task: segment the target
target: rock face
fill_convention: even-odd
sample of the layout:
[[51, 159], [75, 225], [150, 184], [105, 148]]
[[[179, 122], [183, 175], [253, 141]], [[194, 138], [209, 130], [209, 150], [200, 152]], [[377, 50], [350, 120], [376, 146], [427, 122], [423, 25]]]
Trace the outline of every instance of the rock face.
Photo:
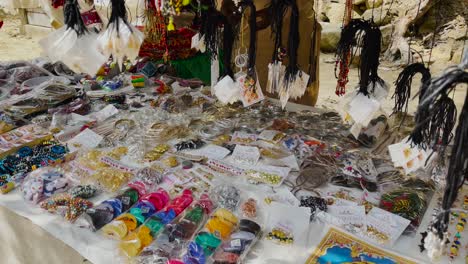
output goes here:
[[367, 9], [371, 9], [375, 8], [373, 9], [380, 7], [383, 3], [385, 1], [381, 0], [365, 0]]
[[[468, 13], [466, 13], [466, 0], [462, 1], [458, 0], [445, 0], [441, 2], [437, 0], [423, 0], [423, 6], [429, 1], [434, 1], [429, 10], [425, 8], [424, 15], [417, 20], [412, 22], [404, 37], [407, 41], [412, 40], [411, 46], [413, 50], [417, 51], [416, 60], [422, 56], [426, 62], [430, 49], [434, 45], [431, 61], [438, 63], [448, 63], [446, 62], [458, 63], [460, 59], [463, 43], [466, 38], [466, 34], [468, 21]], [[353, 0], [353, 18], [359, 18], [367, 20], [373, 19], [376, 24], [379, 25], [382, 33], [382, 52], [385, 52], [395, 40], [392, 35], [398, 22], [408, 18], [409, 14], [418, 7], [419, 0]], [[323, 28], [322, 33], [321, 50], [325, 52], [334, 52], [339, 41], [341, 32], [341, 28], [346, 7], [346, 0], [315, 0], [320, 2], [320, 20], [328, 23], [322, 23]], [[437, 23], [437, 27], [434, 44], [432, 46], [433, 34]]]
[[326, 52], [334, 52], [336, 49], [337, 43], [339, 42], [341, 31], [341, 26], [340, 24], [336, 24], [328, 23], [321, 22], [322, 29], [321, 38], [321, 51]]
[[[332, 2], [326, 6], [326, 8], [322, 14], [325, 18], [324, 20], [327, 22], [334, 24], [342, 24], [346, 8], [345, 3], [336, 3]], [[352, 14], [353, 18], [360, 18], [360, 14], [353, 10]]]
[[370, 20], [373, 19], [373, 20], [377, 25], [382, 26], [386, 25], [390, 23], [391, 23], [392, 18], [392, 14], [385, 9], [377, 8], [373, 8], [375, 9], [368, 9], [362, 14], [362, 18], [366, 20]]

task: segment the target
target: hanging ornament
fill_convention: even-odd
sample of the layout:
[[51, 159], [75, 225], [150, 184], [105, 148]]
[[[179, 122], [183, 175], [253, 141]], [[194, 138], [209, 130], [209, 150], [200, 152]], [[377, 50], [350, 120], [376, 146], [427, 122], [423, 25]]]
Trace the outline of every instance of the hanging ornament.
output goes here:
[[[451, 153], [446, 180], [446, 186], [442, 202], [440, 213], [435, 216], [428, 233], [424, 239], [423, 248], [428, 249], [428, 254], [431, 259], [437, 258], [441, 255], [448, 236], [447, 232], [449, 221], [450, 211], [458, 195], [459, 190], [463, 185], [464, 181], [468, 176], [468, 94], [466, 95], [462, 111], [459, 117], [457, 126], [453, 140], [453, 147]], [[447, 136], [451, 131], [448, 126], [440, 127], [440, 123], [448, 124], [454, 121], [452, 120], [447, 121], [446, 119], [455, 118], [456, 114], [453, 107], [450, 113], [444, 113], [448, 110], [443, 109], [443, 103], [437, 103], [446, 101], [446, 95], [453, 91], [458, 84], [463, 83], [468, 83], [468, 72], [464, 71], [468, 68], [468, 52], [465, 52], [461, 65], [450, 68], [441, 76], [432, 80], [421, 98], [416, 117], [424, 112], [424, 116], [429, 118], [430, 122], [437, 120], [433, 127], [438, 127], [438, 131], [442, 131], [442, 140], [441, 144], [443, 149], [448, 142], [444, 142], [444, 135]], [[431, 145], [435, 140], [431, 134], [428, 138], [423, 138], [421, 143]], [[418, 118], [415, 131], [429, 121]]]
[[[278, 92], [283, 109], [290, 98], [296, 99], [302, 96], [306, 91], [310, 76], [299, 69], [298, 61], [298, 51], [300, 39], [299, 28], [299, 11], [296, 0], [273, 0], [268, 8], [271, 19], [271, 26], [274, 38], [274, 51], [272, 57], [272, 62], [269, 66], [269, 77], [266, 90], [270, 92]], [[284, 17], [289, 11], [290, 15], [289, 33], [288, 36], [287, 47], [285, 50], [282, 45], [282, 36]], [[285, 56], [288, 61], [288, 65], [284, 66], [281, 64]]]
[[125, 58], [133, 62], [138, 55], [139, 50], [145, 35], [127, 21], [127, 10], [125, 4], [125, 0], [111, 0], [111, 14], [107, 28], [99, 37], [98, 40], [102, 52], [107, 56], [112, 56], [113, 60], [117, 62], [117, 65], [121, 66]]
[[[206, 51], [209, 53], [212, 60], [216, 59], [218, 55], [219, 43], [221, 43], [221, 36], [223, 40], [223, 57], [224, 71], [220, 77], [229, 76], [234, 79], [233, 71], [231, 66], [233, 43], [234, 45], [234, 31], [231, 24], [228, 21], [226, 17], [218, 11], [216, 9], [214, 5], [209, 6], [207, 10], [202, 12], [201, 18], [200, 39], [205, 39]], [[221, 35], [220, 26], [223, 26], [223, 34]]]
[[[337, 52], [337, 57], [335, 68], [335, 75], [339, 65], [339, 72], [337, 78], [336, 95], [341, 96], [345, 94], [346, 90], [346, 85], [349, 81], [348, 77], [349, 71], [349, 66], [351, 58], [351, 50], [343, 51], [341, 58]], [[345, 13], [343, 19], [343, 27], [348, 25], [352, 18], [353, 0], [346, 0]]]
[[414, 76], [419, 73], [422, 75], [421, 82], [423, 88], [429, 82], [431, 78], [431, 74], [428, 68], [427, 68], [421, 63], [414, 63], [405, 67], [398, 77], [395, 83], [395, 92], [392, 98], [396, 99], [395, 100], [395, 105], [393, 109], [393, 113], [404, 112], [406, 113], [408, 108], [408, 103], [410, 99], [411, 95], [411, 89], [412, 81]]
[[381, 41], [382, 35], [380, 29], [374, 22], [360, 19], [353, 19], [342, 30], [340, 39], [337, 45], [337, 55], [339, 61], [350, 61], [353, 59], [348, 60], [350, 52], [355, 48], [360, 48], [361, 54], [359, 69], [359, 93], [366, 95], [373, 92], [377, 86], [385, 86], [384, 82], [378, 75], [379, 57], [381, 49]]
[[106, 62], [107, 58], [98, 51], [97, 34], [87, 29], [80, 12], [80, 8], [78, 4], [78, 0], [66, 0], [63, 11], [64, 11], [65, 26], [50, 34], [44, 39], [40, 41], [40, 44], [52, 61], [61, 61], [72, 70], [79, 73], [85, 73], [93, 75], [97, 72], [102, 65]]

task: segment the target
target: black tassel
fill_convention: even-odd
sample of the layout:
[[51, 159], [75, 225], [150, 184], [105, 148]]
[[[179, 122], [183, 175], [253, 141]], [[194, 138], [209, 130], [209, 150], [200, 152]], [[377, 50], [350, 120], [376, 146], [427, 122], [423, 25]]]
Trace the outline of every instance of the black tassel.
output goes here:
[[127, 11], [125, 3], [125, 0], [111, 0], [111, 15], [109, 19], [108, 28], [110, 24], [115, 24], [117, 32], [119, 32], [120, 23], [119, 22], [119, 18], [128, 26], [131, 31], [133, 31], [132, 30], [128, 21], [127, 15]]
[[[457, 67], [450, 69], [440, 77], [433, 79], [429, 82], [424, 83], [420, 92], [420, 101], [415, 119], [415, 127], [409, 138], [412, 143], [419, 146], [424, 149], [430, 148], [435, 149], [437, 144], [444, 144], [441, 150], [445, 150], [445, 148], [449, 142], [451, 137], [449, 130], [451, 131], [450, 127], [454, 127], [456, 115], [456, 108], [452, 99], [448, 98], [448, 93], [453, 90], [458, 83], [464, 83], [468, 82], [468, 73]], [[442, 134], [434, 132], [442, 130]], [[448, 120], [443, 120], [445, 116]]]
[[81, 36], [87, 33], [88, 31], [81, 16], [80, 8], [78, 2], [78, 0], [67, 0], [64, 6], [64, 18], [67, 29], [74, 29], [78, 36]]
[[[468, 94], [467, 94], [461, 114], [459, 118], [458, 125], [455, 134], [452, 151], [451, 153], [448, 170], [446, 178], [446, 186], [442, 202], [442, 214], [434, 224], [433, 227], [437, 232], [440, 238], [442, 239], [443, 235], [447, 230], [449, 221], [450, 210], [458, 195], [458, 191], [463, 185], [465, 180], [468, 176]], [[466, 73], [467, 77], [465, 83], [468, 83], [468, 73]]]
[[275, 47], [273, 52], [272, 61], [277, 62], [281, 60], [280, 50], [282, 45], [282, 34], [283, 20], [289, 7], [291, 11], [291, 13], [288, 41], [288, 46], [286, 52], [288, 59], [288, 64], [286, 68], [284, 81], [286, 86], [294, 82], [298, 72], [299, 72], [298, 57], [298, 50], [300, 42], [299, 25], [299, 12], [296, 0], [272, 0], [270, 6], [268, 7], [271, 18], [271, 24], [272, 34], [274, 35]]
[[223, 25], [223, 57], [224, 71], [222, 75], [220, 77], [222, 78], [226, 76], [230, 76], [233, 80], [234, 78], [234, 74], [233, 72], [231, 63], [232, 59], [232, 54], [234, 42], [234, 30], [232, 26], [228, 21], [227, 17], [223, 16], [225, 15], [220, 14]]
[[223, 25], [223, 57], [224, 71], [219, 78], [223, 78], [227, 75], [234, 79], [233, 71], [231, 66], [232, 56], [232, 51], [234, 43], [234, 30], [232, 26], [228, 21], [227, 17], [226, 17], [216, 9], [216, 5], [214, 1], [210, 1], [207, 9], [201, 13], [200, 37], [204, 39], [207, 51], [212, 59], [217, 58], [218, 54], [219, 46], [221, 42], [221, 32], [219, 27]]
[[445, 92], [434, 104], [433, 109], [431, 112], [432, 119], [431, 119], [429, 128], [428, 133], [431, 138], [428, 138], [429, 143], [431, 140], [431, 146], [441, 146], [437, 150], [440, 154], [443, 161], [444, 154], [446, 148], [450, 142], [453, 136], [452, 131], [456, 123], [457, 113], [456, 105], [452, 99], [448, 97], [448, 96]]
[[255, 68], [256, 62], [256, 49], [257, 39], [256, 16], [256, 8], [252, 0], [246, 0], [248, 1], [243, 1], [240, 3], [242, 7], [244, 7], [243, 13], [244, 12], [246, 8], [250, 8], [249, 26], [250, 40], [248, 54], [248, 75], [252, 77], [256, 80]]
[[361, 48], [361, 56], [359, 68], [359, 92], [365, 95], [369, 95], [368, 87], [375, 88], [376, 84], [384, 82], [378, 75], [379, 58], [381, 50], [381, 43], [382, 35], [379, 27], [372, 22], [360, 19], [352, 19], [343, 29], [341, 33], [340, 39], [337, 45], [337, 60], [342, 61], [346, 60], [349, 53], [355, 48]]
[[272, 36], [274, 39], [274, 48], [272, 58], [273, 63], [279, 62], [281, 59], [279, 54], [279, 50], [282, 45], [282, 33], [283, 21], [287, 8], [284, 0], [271, 0], [270, 5], [267, 10], [271, 19], [271, 28]]
[[411, 88], [413, 79], [415, 75], [419, 73], [422, 75], [421, 82], [423, 84], [430, 82], [431, 76], [429, 69], [425, 67], [423, 63], [414, 63], [405, 67], [398, 77], [395, 83], [395, 92], [392, 98], [396, 99], [395, 100], [395, 105], [393, 109], [393, 113], [402, 112], [406, 113], [408, 109], [408, 105], [411, 95]]
[[[451, 129], [455, 125], [456, 111], [454, 103], [447, 95], [454, 90], [457, 84], [464, 83], [468, 83], [468, 73], [459, 67], [455, 67], [448, 70], [441, 76], [432, 80], [422, 93], [416, 117], [417, 122], [415, 131], [413, 131], [412, 136], [416, 130], [421, 138], [412, 139], [416, 143], [436, 147], [435, 144], [439, 144], [442, 148], [438, 151], [442, 154], [451, 139]], [[452, 148], [446, 179], [446, 186], [442, 203], [442, 210], [440, 215], [436, 219], [432, 226], [432, 230], [435, 230], [440, 239], [444, 239], [443, 238], [448, 226], [450, 210], [458, 194], [460, 188], [468, 176], [468, 95], [467, 93], [463, 108], [458, 121]]]
[[212, 7], [207, 11], [202, 14], [202, 18], [200, 32], [200, 37], [203, 37], [205, 41], [206, 49], [212, 59], [216, 58], [218, 55], [219, 45], [221, 42], [221, 35], [220, 26], [223, 26], [223, 57], [224, 71], [220, 78], [222, 78], [228, 75], [234, 79], [233, 71], [231, 66], [233, 45], [234, 45], [234, 30], [232, 26], [228, 21], [227, 17]]

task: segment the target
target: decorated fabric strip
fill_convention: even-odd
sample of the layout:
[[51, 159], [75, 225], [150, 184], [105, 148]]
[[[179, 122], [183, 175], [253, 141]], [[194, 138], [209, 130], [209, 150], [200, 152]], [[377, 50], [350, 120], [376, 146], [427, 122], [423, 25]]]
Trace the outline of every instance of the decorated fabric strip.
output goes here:
[[138, 170], [137, 168], [133, 168], [129, 166], [125, 165], [121, 162], [120, 161], [107, 156], [105, 156], [100, 158], [101, 162], [102, 162], [110, 166], [111, 167], [127, 172], [134, 173]]
[[243, 170], [237, 167], [231, 165], [225, 162], [217, 160], [210, 160], [207, 162], [207, 166], [211, 169], [218, 172], [230, 174], [238, 176], [242, 176], [244, 172]]
[[91, 9], [93, 10], [90, 10], [81, 14], [83, 20], [85, 25], [88, 26], [95, 24], [102, 24], [102, 21], [99, 16], [97, 11], [95, 9]]

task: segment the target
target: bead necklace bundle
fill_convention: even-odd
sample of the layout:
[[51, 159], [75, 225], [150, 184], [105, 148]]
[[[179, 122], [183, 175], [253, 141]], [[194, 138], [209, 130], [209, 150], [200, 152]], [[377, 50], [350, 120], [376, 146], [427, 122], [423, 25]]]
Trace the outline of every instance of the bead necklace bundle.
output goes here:
[[232, 55], [232, 51], [234, 43], [234, 31], [232, 25], [228, 21], [227, 17], [215, 9], [214, 5], [208, 7], [207, 11], [202, 11], [201, 20], [200, 35], [200, 39], [204, 39], [207, 51], [212, 59], [215, 59], [218, 55], [219, 45], [221, 37], [221, 33], [219, 27], [223, 25], [223, 30], [222, 41], [224, 72], [221, 74], [220, 79], [226, 76], [229, 76], [234, 79], [234, 74], [231, 65]]
[[[413, 142], [418, 143], [414, 138], [414, 134], [418, 134], [427, 135], [419, 131], [424, 127], [430, 126], [427, 123], [435, 121], [430, 127], [436, 127], [435, 131], [442, 131], [442, 134], [438, 133], [424, 137], [419, 140], [419, 144], [433, 146], [435, 142], [440, 142], [441, 153], [451, 140], [451, 129], [455, 123], [455, 107], [448, 109], [440, 102], [445, 99], [450, 92], [454, 90], [457, 84], [468, 83], [468, 73], [465, 71], [468, 67], [468, 52], [465, 51], [462, 62], [460, 65], [447, 69], [443, 75], [437, 78], [433, 78], [421, 98], [416, 117], [417, 124], [412, 134]], [[458, 125], [456, 129], [451, 152], [446, 179], [446, 186], [441, 207], [441, 213], [435, 217], [428, 233], [424, 240], [426, 248], [430, 257], [435, 258], [441, 254], [441, 248], [445, 244], [451, 207], [455, 201], [459, 191], [467, 177], [468, 165], [468, 93], [458, 120]], [[448, 115], [440, 113], [445, 113], [449, 111]]]
[[[298, 50], [300, 41], [299, 24], [299, 10], [296, 0], [273, 0], [268, 8], [271, 18], [272, 16], [271, 28], [274, 38], [274, 48], [272, 57], [272, 61], [269, 65], [268, 80], [266, 90], [270, 93], [278, 93], [283, 109], [289, 99], [296, 99], [302, 97], [306, 90], [309, 83], [310, 76], [299, 69], [298, 58]], [[288, 13], [288, 9], [290, 13], [290, 24], [287, 45], [286, 49], [282, 47], [283, 38], [282, 29], [283, 31], [284, 16]], [[287, 66], [283, 66], [282, 63], [285, 58], [289, 61]]]
[[165, 47], [165, 52], [162, 58], [168, 58], [169, 54], [167, 42], [167, 29], [165, 19], [162, 12], [162, 0], [145, 0], [146, 6], [146, 23], [145, 27], [146, 31], [145, 37], [152, 42], [158, 43], [162, 43]]
[[[348, 82], [349, 67], [351, 60], [352, 51], [348, 49], [346, 56], [338, 58], [335, 65], [335, 76], [337, 70], [336, 70], [339, 64], [339, 74], [335, 77], [338, 79], [335, 93], [340, 96], [344, 95], [346, 91], [346, 85]], [[353, 0], [346, 0], [345, 13], [343, 19], [343, 27], [347, 26], [349, 22], [350, 22], [352, 18], [353, 4]]]
[[[359, 68], [359, 92], [366, 95], [374, 91], [375, 87], [379, 85], [383, 86], [384, 82], [378, 75], [379, 57], [381, 49], [381, 42], [382, 34], [378, 26], [374, 22], [360, 19], [352, 19], [343, 29], [341, 33], [340, 39], [337, 45], [337, 56], [340, 61], [348, 61], [349, 54], [353, 51], [354, 48], [360, 48], [361, 52], [361, 58]], [[352, 61], [352, 55], [349, 61]], [[369, 86], [372, 90], [368, 90]]]

